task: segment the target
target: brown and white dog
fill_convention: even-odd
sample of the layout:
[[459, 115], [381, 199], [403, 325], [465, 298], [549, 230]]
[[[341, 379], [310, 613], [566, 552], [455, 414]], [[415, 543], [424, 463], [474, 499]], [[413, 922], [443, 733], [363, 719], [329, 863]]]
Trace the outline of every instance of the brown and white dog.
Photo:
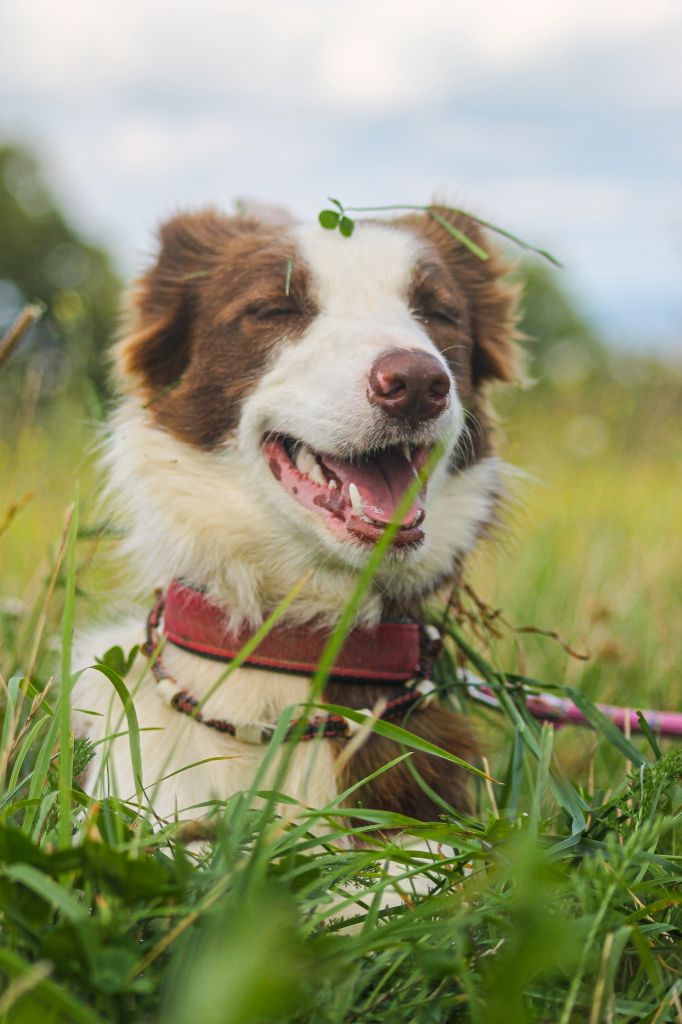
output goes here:
[[[162, 226], [159, 258], [134, 289], [130, 327], [115, 353], [123, 397], [115, 414], [107, 450], [111, 500], [124, 515], [128, 533], [124, 544], [146, 590], [184, 580], [233, 639], [252, 633], [305, 575], [310, 575], [280, 623], [284, 637], [322, 634], [337, 622], [373, 547], [433, 446], [440, 442], [446, 453], [407, 514], [357, 613], [356, 636], [370, 639], [386, 620], [418, 620], [424, 600], [457, 581], [465, 558], [493, 521], [503, 488], [503, 466], [493, 453], [486, 392], [490, 383], [516, 376], [515, 291], [504, 279], [506, 268], [472, 219], [443, 207], [437, 212], [489, 253], [484, 261], [427, 214], [358, 223], [352, 235], [245, 214], [231, 217], [209, 212], [179, 216]], [[224, 799], [251, 783], [267, 747], [242, 741], [249, 726], [275, 723], [286, 707], [306, 701], [311, 672], [274, 671], [260, 663], [243, 665], [215, 689], [226, 664], [169, 639], [162, 652], [161, 687], [141, 654], [129, 679], [141, 730], [143, 783], [158, 815], [195, 815], [213, 799]], [[90, 791], [134, 796], [135, 782], [120, 701], [102, 674], [85, 670], [73, 691], [75, 728], [95, 740], [123, 733], [99, 746], [87, 780]], [[336, 770], [344, 737], [297, 745], [285, 788], [307, 805], [321, 806], [398, 755], [394, 743], [373, 734]], [[357, 802], [429, 820], [440, 813], [401, 763], [355, 793]], [[474, 749], [464, 720], [434, 702], [410, 715], [409, 730], [467, 759]], [[365, 709], [404, 690], [356, 667], [347, 679], [332, 676], [323, 696], [330, 703]], [[86, 666], [113, 644], [128, 649], [144, 640], [145, 611], [78, 638], [77, 665]], [[430, 786], [454, 807], [467, 808], [465, 775], [442, 760], [418, 754], [412, 760]], [[206, 701], [202, 714], [238, 726], [235, 736], [178, 713], [178, 692]]]

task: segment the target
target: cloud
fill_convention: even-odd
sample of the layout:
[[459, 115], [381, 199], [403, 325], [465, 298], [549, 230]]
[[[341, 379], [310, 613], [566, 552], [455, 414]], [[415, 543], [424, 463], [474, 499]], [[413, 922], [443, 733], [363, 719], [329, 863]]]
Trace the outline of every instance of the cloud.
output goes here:
[[645, 328], [647, 295], [660, 335], [682, 328], [682, 314], [674, 280], [680, 273], [682, 221], [678, 184], [682, 167], [682, 64], [679, 60], [682, 9], [669, 0], [572, 0], [463, 3], [456, 0], [421, 0], [418, 6], [398, 0], [193, 0], [191, 5], [159, 0], [94, 4], [89, 0], [25, 0], [1, 8], [0, 129], [6, 137], [25, 138], [44, 153], [75, 217], [111, 239], [126, 270], [137, 264], [156, 222], [180, 206], [228, 204], [235, 194], [285, 202], [301, 214], [315, 215], [329, 192], [357, 205], [428, 200], [436, 189], [562, 254], [599, 321], [616, 332], [635, 319]]
[[595, 38], [616, 42], [642, 39], [642, 33], [671, 30], [681, 22], [676, 5], [666, 0], [651, 0], [646, 4], [624, 0], [562, 0], [548, 5], [544, 0], [522, 0], [514, 4], [480, 0], [476, 5], [450, 0], [421, 0], [418, 11], [411, 4], [387, 0], [265, 0], [258, 2], [195, 0], [188, 6], [161, 0], [120, 0], [115, 4], [94, 4], [89, 0], [65, 0], [48, 6], [41, 0], [22, 0], [21, 4], [4, 6], [2, 30], [6, 43], [2, 73], [4, 80], [29, 95], [51, 94], [75, 101], [107, 102], [110, 98], [161, 87], [165, 94], [220, 100], [236, 95], [280, 101], [284, 95], [297, 106], [326, 110], [353, 108], [388, 111], [437, 98], [446, 84], [465, 84], [478, 67], [488, 73], [519, 68]]

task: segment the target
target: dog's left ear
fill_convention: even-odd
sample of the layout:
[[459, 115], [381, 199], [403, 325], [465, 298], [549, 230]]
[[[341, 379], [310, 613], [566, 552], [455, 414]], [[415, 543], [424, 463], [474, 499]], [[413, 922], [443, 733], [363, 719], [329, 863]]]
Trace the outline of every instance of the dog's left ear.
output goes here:
[[[426, 214], [420, 218], [419, 230], [437, 250], [452, 275], [467, 297], [472, 326], [473, 346], [471, 361], [472, 382], [475, 387], [494, 380], [508, 382], [518, 379], [521, 369], [521, 352], [517, 342], [522, 337], [516, 328], [519, 318], [520, 287], [508, 281], [510, 267], [490, 243], [490, 239], [473, 219], [461, 212], [446, 207], [432, 206], [437, 219]], [[440, 220], [444, 220], [486, 254], [487, 258], [483, 259], [452, 234]]]
[[248, 218], [228, 217], [210, 210], [190, 214], [181, 214], [163, 224], [159, 232], [159, 248], [156, 261], [136, 283], [130, 296], [130, 313], [128, 329], [115, 351], [116, 368], [123, 388], [139, 387], [154, 395], [177, 382], [187, 367], [191, 357], [198, 290], [201, 280], [207, 276], [218, 260], [225, 258], [231, 241], [236, 235], [252, 226]]

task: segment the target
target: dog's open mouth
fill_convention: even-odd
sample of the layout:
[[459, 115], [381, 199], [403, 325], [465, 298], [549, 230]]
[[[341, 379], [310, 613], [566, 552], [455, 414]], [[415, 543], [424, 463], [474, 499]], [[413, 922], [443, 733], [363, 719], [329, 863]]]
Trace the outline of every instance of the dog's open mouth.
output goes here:
[[[378, 542], [388, 524], [395, 519], [400, 503], [417, 478], [428, 457], [427, 447], [411, 448], [407, 445], [386, 448], [348, 461], [314, 450], [302, 442], [285, 435], [269, 436], [263, 442], [263, 451], [273, 475], [290, 495], [301, 504], [325, 517], [328, 527], [339, 537], [367, 544]], [[401, 519], [401, 524], [392, 543], [394, 547], [416, 546], [424, 539], [424, 533], [420, 526], [425, 516], [424, 503], [426, 488], [425, 483]]]

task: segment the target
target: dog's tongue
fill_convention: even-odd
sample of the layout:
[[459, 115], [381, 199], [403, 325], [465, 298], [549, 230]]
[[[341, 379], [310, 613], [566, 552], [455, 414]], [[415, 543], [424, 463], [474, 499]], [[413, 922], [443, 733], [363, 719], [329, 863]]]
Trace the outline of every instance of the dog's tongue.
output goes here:
[[[399, 504], [406, 492], [414, 483], [417, 476], [415, 469], [402, 452], [396, 448], [377, 454], [374, 458], [351, 462], [338, 460], [327, 454], [320, 455], [322, 463], [339, 479], [342, 496], [349, 498], [349, 488], [351, 483], [355, 484], [362, 500], [364, 514], [376, 523], [387, 524], [394, 519]], [[402, 518], [401, 525], [412, 525], [424, 517], [423, 492], [418, 495]]]

